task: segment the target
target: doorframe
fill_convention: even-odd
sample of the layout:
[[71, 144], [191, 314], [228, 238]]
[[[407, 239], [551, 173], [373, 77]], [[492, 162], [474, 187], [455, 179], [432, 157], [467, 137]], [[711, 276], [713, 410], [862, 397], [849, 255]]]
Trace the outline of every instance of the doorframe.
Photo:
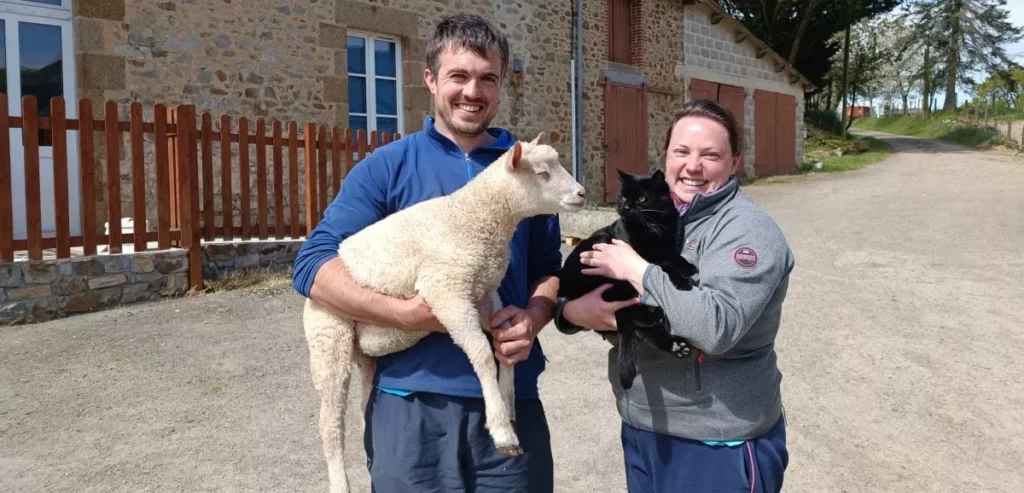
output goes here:
[[[74, 27], [70, 0], [62, 0], [63, 6], [34, 5], [20, 0], [0, 0], [0, 17], [4, 22], [4, 32], [0, 34], [5, 37], [7, 74], [7, 89], [10, 116], [22, 116], [21, 95], [22, 91], [19, 71], [11, 70], [12, 67], [20, 67], [20, 43], [18, 25], [23, 22], [58, 27], [61, 33], [62, 73], [64, 83], [62, 88], [66, 119], [78, 119], [77, 83], [74, 48]], [[79, 162], [77, 133], [69, 130], [66, 134], [68, 190], [68, 221], [70, 236], [81, 235]], [[44, 238], [56, 234], [56, 214], [53, 196], [53, 147], [40, 145], [40, 191]], [[15, 210], [25, 210], [24, 158], [22, 129], [13, 127], [10, 131], [13, 205]], [[27, 226], [24, 222], [26, 218], [15, 216], [15, 240], [27, 238]]]

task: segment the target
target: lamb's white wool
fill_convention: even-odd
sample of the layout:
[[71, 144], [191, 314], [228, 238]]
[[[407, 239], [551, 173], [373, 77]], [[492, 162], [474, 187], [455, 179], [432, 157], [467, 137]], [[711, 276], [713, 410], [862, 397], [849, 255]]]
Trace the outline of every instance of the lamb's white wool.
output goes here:
[[[496, 369], [492, 349], [483, 331], [490, 331], [489, 316], [501, 307], [496, 291], [506, 272], [509, 260], [509, 244], [519, 221], [533, 215], [581, 211], [585, 201], [584, 189], [561, 166], [556, 149], [542, 143], [543, 133], [530, 143], [516, 143], [513, 148], [454, 194], [421, 202], [373, 224], [342, 242], [338, 252], [355, 282], [387, 295], [407, 299], [420, 294], [458, 346], [465, 351], [481, 383], [486, 411], [486, 425], [499, 452], [508, 455], [522, 454], [512, 422], [514, 418], [513, 369], [502, 365]], [[307, 298], [303, 318], [309, 349], [313, 382], [322, 399], [319, 424], [332, 493], [348, 492], [342, 451], [343, 423], [351, 365], [357, 365], [362, 373], [362, 397], [365, 405], [377, 357], [409, 348], [428, 334], [360, 323], [338, 316], [313, 300]]]

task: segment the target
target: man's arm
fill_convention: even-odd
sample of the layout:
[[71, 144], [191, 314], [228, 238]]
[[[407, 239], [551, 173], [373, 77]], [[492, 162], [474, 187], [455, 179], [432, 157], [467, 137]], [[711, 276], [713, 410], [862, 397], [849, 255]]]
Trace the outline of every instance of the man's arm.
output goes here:
[[338, 247], [341, 241], [385, 217], [388, 210], [387, 201], [391, 170], [382, 152], [369, 155], [349, 172], [338, 195], [325, 211], [324, 217], [310, 235], [296, 257], [293, 278], [294, 287], [301, 294], [327, 306], [340, 314], [361, 321], [412, 330], [436, 330], [441, 326], [420, 299], [404, 300], [380, 294], [361, 286], [352, 279], [338, 254]]
[[[540, 331], [553, 319], [559, 283], [556, 274], [561, 267], [561, 237], [557, 215], [535, 217], [530, 219], [530, 225], [527, 276], [530, 287], [529, 297], [525, 310], [515, 306], [508, 306], [497, 312], [491, 319], [496, 356], [501, 363], [510, 366], [527, 359], [532, 349], [533, 344]], [[511, 326], [505, 329], [498, 328], [506, 321]]]
[[322, 265], [316, 275], [310, 294], [310, 298], [329, 307], [334, 311], [359, 321], [408, 330], [442, 332], [446, 331], [430, 310], [422, 298], [418, 297], [408, 300], [400, 299], [381, 294], [360, 285], [352, 279], [340, 257], [334, 257]]

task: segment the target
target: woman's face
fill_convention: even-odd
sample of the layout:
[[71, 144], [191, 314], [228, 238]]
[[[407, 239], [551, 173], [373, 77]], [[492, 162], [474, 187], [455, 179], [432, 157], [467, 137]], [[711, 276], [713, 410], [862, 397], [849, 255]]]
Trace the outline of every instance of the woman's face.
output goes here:
[[673, 127], [666, 156], [666, 180], [675, 199], [680, 202], [690, 203], [696, 194], [708, 194], [722, 187], [738, 168], [740, 157], [732, 154], [727, 130], [724, 126], [710, 119], [696, 116], [688, 116], [677, 121]]

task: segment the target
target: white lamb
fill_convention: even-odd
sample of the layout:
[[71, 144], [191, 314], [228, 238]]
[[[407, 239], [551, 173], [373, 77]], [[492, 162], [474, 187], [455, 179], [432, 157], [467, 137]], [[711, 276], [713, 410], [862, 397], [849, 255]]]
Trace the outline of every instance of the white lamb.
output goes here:
[[[584, 189], [562, 168], [556, 149], [542, 143], [543, 132], [533, 142], [517, 144], [456, 193], [421, 202], [370, 225], [342, 242], [338, 251], [354, 281], [383, 294], [408, 299], [419, 293], [459, 347], [466, 353], [481, 383], [486, 412], [486, 425], [498, 451], [505, 455], [522, 455], [514, 425], [513, 368], [495, 364], [492, 349], [483, 331], [490, 331], [488, 317], [502, 305], [496, 291], [508, 268], [509, 244], [519, 221], [535, 215], [580, 211], [585, 203]], [[360, 323], [339, 316], [311, 299], [306, 299], [303, 320], [310, 353], [312, 380], [321, 398], [319, 425], [332, 493], [349, 491], [342, 451], [345, 406], [352, 364], [358, 366], [363, 376], [361, 388], [364, 408], [375, 368], [375, 358], [409, 348], [428, 334]]]

